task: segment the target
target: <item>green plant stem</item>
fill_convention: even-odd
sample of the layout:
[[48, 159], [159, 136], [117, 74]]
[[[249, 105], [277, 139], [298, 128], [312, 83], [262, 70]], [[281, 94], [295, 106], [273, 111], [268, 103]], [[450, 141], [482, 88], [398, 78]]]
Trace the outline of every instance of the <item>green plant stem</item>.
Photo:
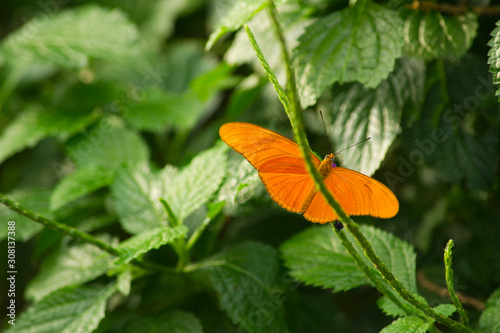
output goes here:
[[[303, 126], [302, 111], [299, 103], [291, 103], [279, 82], [264, 57], [257, 43], [253, 34], [247, 26], [245, 26], [246, 32], [263, 68], [274, 87], [290, 119], [295, 137], [306, 163], [306, 167], [315, 182], [315, 186], [319, 189], [329, 204], [335, 211], [341, 220], [353, 235], [363, 250], [365, 254], [397, 293], [404, 299], [426, 315], [445, 325], [463, 332], [475, 332], [474, 330], [462, 324], [441, 315], [425, 304], [416, 299], [394, 276], [376, 254], [368, 241], [360, 231], [357, 225], [345, 212], [340, 205], [333, 197], [323, 182], [321, 177], [315, 168], [309, 153], [310, 151]], [[286, 64], [287, 68], [291, 68], [291, 64]], [[274, 29], [279, 32], [281, 29]]]
[[411, 308], [404, 304], [389, 290], [388, 290], [386, 285], [380, 281], [380, 280], [365, 263], [357, 252], [352, 244], [341, 230], [337, 230], [331, 222], [330, 224], [332, 228], [339, 238], [342, 244], [353, 258], [359, 267], [376, 287], [380, 291], [390, 299], [400, 308], [404, 310], [407, 315], [414, 315], [415, 311]]
[[[81, 231], [77, 229], [56, 221], [43, 216], [24, 207], [20, 204], [10, 199], [1, 193], [0, 194], [0, 202], [2, 203], [10, 209], [28, 218], [49, 228], [63, 233], [75, 238], [94, 245], [107, 252], [118, 257], [120, 254], [119, 250], [95, 237], [90, 234]], [[146, 270], [155, 271], [161, 271], [167, 273], [172, 273], [175, 271], [171, 268], [167, 267], [150, 262], [134, 259], [131, 263]]]
[[463, 324], [469, 326], [469, 323], [467, 315], [454, 289], [454, 282], [452, 266], [452, 250], [454, 243], [452, 239], [450, 239], [446, 246], [444, 253], [445, 275], [446, 282], [450, 298], [457, 309]]
[[440, 323], [457, 330], [461, 332], [477, 332], [469, 327], [446, 317], [438, 313], [431, 308], [414, 297], [414, 295], [410, 292], [398, 281], [387, 267], [378, 257], [375, 253], [371, 245], [361, 232], [356, 223], [346, 223], [346, 225], [349, 230], [357, 240], [365, 252], [365, 254], [372, 262], [382, 275], [390, 284], [393, 288], [401, 297], [428, 316]]
[[[180, 272], [185, 265], [190, 262], [190, 254], [189, 249], [184, 238], [180, 238], [182, 239], [177, 239], [173, 241], [172, 246], [174, 250], [178, 256], [178, 260], [176, 268], [176, 272]], [[183, 221], [178, 219], [171, 208], [167, 201], [160, 197], [160, 201], [164, 207], [167, 213], [169, 219], [170, 225], [175, 226], [183, 225]]]
[[93, 236], [87, 233], [81, 231], [77, 229], [66, 225], [56, 221], [52, 220], [23, 207], [22, 205], [10, 199], [4, 195], [0, 193], [0, 202], [2, 203], [12, 210], [22, 215], [51, 229], [62, 232], [75, 238], [90, 243], [111, 254], [118, 256], [120, 255], [120, 252], [115, 248]]
[[[435, 108], [433, 116], [432, 123], [435, 128], [439, 127], [439, 124], [443, 111], [448, 107], [450, 98], [447, 89], [447, 85], [446, 74], [443, 61], [438, 59], [436, 62], [436, 67], [437, 71], [438, 81], [440, 92], [442, 98], [442, 102]], [[457, 127], [453, 125], [455, 129]], [[451, 123], [454, 124], [454, 122]]]
[[296, 109], [301, 108], [297, 85], [293, 69], [291, 60], [286, 45], [286, 43], [283, 32], [280, 25], [278, 21], [277, 12], [274, 1], [270, 1], [269, 11], [269, 15], [271, 20], [272, 27], [279, 41], [285, 66], [286, 66], [287, 87], [289, 100], [291, 100]]
[[225, 204], [226, 203], [222, 202], [211, 206], [214, 208], [209, 209], [209, 212], [206, 217], [194, 231], [193, 233], [187, 242], [187, 248], [190, 252], [191, 249], [196, 243], [210, 223], [215, 219], [220, 216], [220, 213], [225, 205]]

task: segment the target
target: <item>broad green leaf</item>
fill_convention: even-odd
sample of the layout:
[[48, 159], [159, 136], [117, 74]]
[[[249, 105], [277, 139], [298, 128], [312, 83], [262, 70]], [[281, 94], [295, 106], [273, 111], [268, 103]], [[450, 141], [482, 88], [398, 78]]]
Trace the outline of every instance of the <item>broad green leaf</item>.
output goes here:
[[137, 234], [150, 229], [162, 226], [166, 227], [167, 216], [159, 200], [164, 190], [164, 184], [159, 175], [155, 174], [146, 165], [141, 165], [134, 167], [125, 167], [118, 170], [111, 186], [111, 191], [117, 212], [120, 217], [120, 221], [125, 230], [133, 234]]
[[135, 107], [124, 114], [125, 119], [140, 130], [157, 131], [164, 130], [166, 126], [173, 126], [180, 129], [191, 129], [196, 123], [206, 108], [206, 103], [202, 102], [193, 92], [181, 93], [170, 93], [158, 90], [153, 90], [144, 93], [142, 99]]
[[90, 58], [97, 58], [112, 62], [127, 60], [132, 60], [137, 56], [140, 45], [138, 41], [138, 34], [135, 27], [118, 9], [110, 10], [94, 6], [87, 6], [61, 12], [51, 16], [44, 15], [42, 20], [37, 16], [27, 23], [17, 31], [9, 36], [3, 43], [0, 52], [4, 54], [8, 60], [14, 63], [21, 61], [32, 63], [37, 61], [75, 68], [80, 68], [88, 66]]
[[267, 84], [268, 81], [262, 77], [258, 77], [255, 73], [241, 81], [239, 85], [235, 87], [229, 99], [228, 104], [226, 107], [226, 111], [227, 119], [230, 120], [238, 119], [250, 109], [259, 99], [263, 91], [263, 87]]
[[481, 315], [479, 322], [482, 332], [489, 333], [496, 333], [500, 332], [500, 289], [497, 289], [489, 298], [486, 303], [486, 309]]
[[485, 131], [470, 122], [480, 114], [485, 114], [491, 107], [491, 102], [495, 103], [493, 86], [483, 77], [486, 65], [467, 55], [462, 58], [468, 62], [454, 62], [445, 67], [447, 77], [446, 84], [448, 104], [443, 102], [443, 85], [439, 83], [435, 84], [428, 92], [425, 103], [422, 108], [419, 121], [402, 132], [404, 140], [410, 149], [410, 153], [398, 156], [399, 164], [398, 170], [400, 178], [407, 177], [413, 173], [418, 166], [425, 162], [436, 169], [452, 182], [458, 182], [464, 179], [470, 189], [488, 189], [494, 179], [494, 169], [499, 157], [495, 152], [499, 144], [497, 136], [491, 131]]
[[234, 1], [222, 16], [215, 29], [210, 35], [206, 45], [206, 50], [210, 49], [217, 40], [226, 33], [239, 29], [242, 25], [248, 21], [257, 13], [269, 5], [267, 0], [240, 0], [238, 1]]
[[166, 188], [166, 192], [164, 198], [170, 206], [179, 221], [183, 220], [192, 213], [207, 202], [210, 198], [218, 189], [225, 175], [227, 159], [225, 153], [227, 149], [226, 145], [220, 144], [199, 154], [191, 161], [189, 165], [183, 168], [181, 172], [174, 177], [168, 177]]
[[[490, 66], [489, 70], [493, 75], [493, 83], [498, 85], [500, 82], [500, 20], [496, 24], [497, 26], [491, 33], [492, 38], [488, 44], [491, 48], [488, 53], [489, 58], [488, 59], [488, 63]], [[500, 91], [497, 90], [495, 95], [500, 96]]]
[[148, 314], [144, 315], [132, 315], [128, 323], [121, 332], [130, 333], [148, 333], [157, 332], [180, 333], [203, 333], [203, 328], [198, 318], [190, 313], [182, 311], [171, 311], [156, 315], [152, 315]]
[[137, 133], [122, 126], [116, 118], [102, 120], [99, 125], [89, 129], [84, 133], [73, 139], [67, 144], [67, 151], [69, 155], [79, 167], [88, 166], [100, 166], [116, 170], [122, 163], [135, 164], [148, 160], [148, 150], [144, 141]]
[[327, 87], [336, 82], [340, 83], [357, 81], [370, 88], [376, 87], [393, 70], [395, 61], [402, 53], [403, 42], [402, 29], [403, 22], [396, 13], [372, 2], [358, 2], [353, 6], [336, 12], [317, 21], [308, 27], [300, 39], [299, 45], [294, 51], [293, 59], [297, 69], [297, 80], [301, 102], [304, 107], [313, 105]]
[[323, 226], [321, 227], [311, 227], [302, 232], [298, 233], [281, 245], [280, 249], [282, 253], [285, 266], [290, 270], [290, 274], [297, 280], [309, 285], [319, 286], [325, 288], [333, 288], [334, 292], [352, 289], [361, 285], [371, 284], [365, 276], [357, 267], [356, 264], [340, 243], [330, 226]]
[[38, 121], [40, 115], [40, 111], [29, 110], [22, 113], [10, 124], [7, 127], [0, 136], [0, 162], [2, 162], [15, 153], [20, 151], [25, 148], [34, 146], [37, 143], [47, 135], [47, 129], [41, 126]]
[[156, 249], [181, 237], [185, 237], [188, 231], [185, 226], [178, 226], [169, 228], [160, 227], [144, 231], [120, 243], [117, 248], [120, 252], [120, 257], [115, 263], [116, 265], [120, 265], [128, 263], [132, 260], [149, 251], [149, 250]]
[[[471, 53], [467, 53], [458, 61], [451, 61], [445, 62], [446, 85], [449, 98], [448, 110], [445, 112], [453, 112], [453, 115], [459, 120], [459, 123], [466, 123], [467, 119], [466, 114], [473, 115], [479, 113], [484, 117], [496, 118], [490, 117], [497, 112], [492, 106], [497, 104], [497, 100], [494, 96], [495, 88], [488, 75], [488, 66], [482, 58]], [[429, 80], [434, 80], [439, 75], [432, 67], [427, 69], [433, 72], [434, 79], [431, 75]], [[438, 89], [441, 94], [442, 82], [437, 82], [436, 86], [432, 89]], [[443, 99], [442, 95], [438, 95], [438, 99]]]
[[0, 136], [0, 163], [14, 154], [28, 147], [32, 147], [45, 137], [52, 136], [57, 136], [63, 139], [75, 133], [85, 127], [95, 119], [95, 114], [91, 113], [76, 112], [74, 113], [57, 110], [42, 110], [31, 108], [22, 113], [3, 130]]
[[453, 304], [441, 304], [433, 308], [436, 312], [446, 317], [449, 317], [458, 310], [456, 308]]
[[[388, 297], [384, 295], [377, 300], [377, 304], [380, 309], [387, 315], [395, 317], [403, 317], [408, 315], [405, 310], [401, 308], [397, 305]], [[401, 302], [410, 308], [414, 307], [404, 300], [392, 290], [393, 295], [398, 298]], [[422, 303], [428, 305], [427, 300], [423, 297], [414, 293], [414, 297]], [[441, 310], [446, 311], [449, 309], [445, 308]], [[437, 308], [438, 312], [441, 308]]]
[[55, 188], [50, 197], [51, 209], [54, 211], [60, 208], [68, 203], [96, 190], [109, 185], [112, 183], [115, 170], [101, 166], [95, 165], [88, 165], [78, 169], [73, 173], [62, 179]]
[[407, 52], [428, 60], [436, 58], [452, 57], [456, 58], [460, 58], [469, 50], [476, 35], [478, 26], [477, 15], [471, 12], [457, 17], [445, 16], [438, 12], [432, 11], [417, 11], [411, 13], [404, 23], [404, 38], [406, 45]]
[[227, 169], [235, 171], [228, 174], [218, 193], [218, 201], [224, 201], [226, 204], [224, 210], [227, 215], [234, 215], [239, 207], [241, 205], [256, 195], [264, 195], [263, 191], [259, 191], [257, 188], [261, 183], [257, 172], [248, 161], [242, 159], [238, 164], [234, 163]]
[[362, 226], [361, 230], [365, 235], [371, 244], [374, 250], [379, 257], [387, 266], [398, 280], [402, 283], [404, 287], [414, 294], [418, 293], [416, 282], [416, 255], [413, 246], [398, 238], [392, 234], [377, 228], [370, 226]]
[[[372, 175], [379, 167], [392, 143], [399, 132], [402, 111], [404, 104], [420, 104], [422, 99], [425, 70], [422, 61], [401, 59], [397, 64], [395, 71], [375, 89], [366, 88], [358, 83], [336, 86], [320, 105], [323, 110], [328, 133], [335, 145], [335, 150], [343, 149], [349, 145], [371, 137], [370, 141], [354, 148], [342, 152], [343, 165], [368, 175]], [[316, 117], [308, 123], [316, 123], [314, 127], [321, 134], [323, 130]]]
[[112, 284], [106, 287], [83, 287], [72, 289], [65, 289], [57, 292], [51, 295], [39, 302], [29, 308], [17, 318], [15, 324], [8, 332], [12, 333], [17, 332], [25, 332], [40, 333], [45, 332], [50, 333], [54, 332], [67, 333], [82, 332], [80, 333], [92, 332], [98, 325], [104, 316], [107, 302], [116, 290], [116, 286]]
[[383, 329], [380, 333], [401, 333], [405, 332], [420, 333], [424, 333], [428, 331], [432, 326], [432, 322], [426, 320], [422, 318], [414, 316], [409, 316], [401, 318], [396, 320], [388, 326]]
[[165, 59], [160, 60], [165, 63], [165, 75], [161, 77], [162, 87], [170, 93], [187, 93], [193, 80], [211, 71], [216, 68], [219, 62], [216, 57], [210, 56], [204, 51], [203, 47], [200, 43], [192, 41], [186, 41], [182, 42], [175, 42], [170, 45], [165, 55]]
[[188, 13], [196, 9], [202, 3], [198, 1], [186, 0], [173, 1], [167, 0], [150, 0], [137, 2], [132, 1], [110, 0], [106, 0], [99, 3], [111, 8], [117, 7], [124, 11], [129, 18], [139, 26], [141, 42], [146, 42], [146, 44], [155, 49], [171, 36], [174, 31], [176, 21], [180, 15]]
[[277, 252], [272, 248], [262, 244], [252, 242], [242, 244], [218, 254], [199, 263], [193, 265], [194, 267], [187, 270], [196, 270], [195, 272], [207, 274], [218, 296], [220, 305], [234, 323], [249, 332], [262, 332], [272, 326], [274, 332], [288, 332], [285, 322], [282, 296], [277, 284], [279, 273], [279, 262]]
[[435, 151], [430, 157], [430, 163], [447, 178], [452, 182], [457, 182], [464, 178], [468, 187], [472, 189], [488, 189], [492, 184], [498, 159], [496, 152], [499, 144], [498, 136], [492, 131], [486, 133], [481, 136], [474, 136], [461, 129], [454, 129], [450, 123], [442, 122], [442, 128], [444, 131], [444, 142], [436, 145]]
[[30, 282], [26, 290], [26, 296], [34, 301], [38, 301], [54, 291], [70, 286], [80, 285], [92, 280], [104, 274], [115, 266], [113, 263], [117, 258], [91, 244], [84, 244], [73, 246], [63, 246], [44, 260], [41, 266], [40, 271]]
[[[0, 215], [3, 221], [2, 224], [4, 227], [0, 228], [0, 240], [7, 238], [7, 221], [15, 221], [15, 237], [16, 241], [24, 242], [28, 240], [40, 231], [43, 227], [42, 225], [32, 220], [9, 209], [6, 205], [0, 204]], [[48, 218], [52, 218], [53, 217], [49, 209], [49, 199], [51, 191], [52, 190], [39, 188], [25, 189], [18, 189], [5, 195], [13, 201], [19, 202], [22, 206], [31, 210]]]
[[226, 64], [227, 63], [222, 62], [216, 67], [212, 70], [205, 73], [197, 77], [190, 82], [190, 86], [191, 90], [195, 93], [198, 98], [203, 101], [208, 101], [212, 97], [220, 90], [228, 89], [233, 87], [239, 83], [240, 79], [239, 77], [233, 76], [231, 75], [233, 71], [233, 67]]
[[[335, 291], [348, 290], [363, 285], [371, 283], [357, 267], [353, 259], [347, 253], [330, 226], [310, 227], [286, 241], [280, 248], [286, 265], [290, 270], [293, 277], [304, 283], [327, 288], [331, 288]], [[413, 293], [417, 292], [415, 276], [416, 268], [415, 269], [416, 254], [411, 246], [389, 233], [370, 226], [360, 226], [361, 230], [372, 246], [375, 252], [403, 285]], [[363, 252], [351, 236], [347, 235], [359, 253]], [[379, 275], [367, 258], [364, 258], [368, 266], [373, 270], [374, 274]]]

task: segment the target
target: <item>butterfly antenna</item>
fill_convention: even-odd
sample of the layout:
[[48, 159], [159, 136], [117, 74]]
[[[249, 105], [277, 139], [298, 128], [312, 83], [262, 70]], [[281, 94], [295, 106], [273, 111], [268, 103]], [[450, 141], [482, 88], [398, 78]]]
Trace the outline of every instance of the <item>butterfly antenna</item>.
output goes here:
[[332, 151], [330, 145], [328, 138], [327, 132], [326, 129], [325, 123], [321, 109], [319, 112], [321, 116], [324, 132], [326, 139], [328, 148], [328, 152], [331, 152]]
[[365, 139], [356, 143], [341, 150], [335, 153], [334, 155], [336, 155], [348, 149], [365, 142], [371, 139], [371, 137], [369, 137]]

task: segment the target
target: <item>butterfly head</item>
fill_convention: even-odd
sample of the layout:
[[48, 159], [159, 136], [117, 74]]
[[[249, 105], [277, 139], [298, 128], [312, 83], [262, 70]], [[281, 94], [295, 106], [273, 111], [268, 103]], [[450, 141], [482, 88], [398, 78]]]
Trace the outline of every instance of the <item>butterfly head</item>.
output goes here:
[[324, 160], [328, 161], [330, 166], [332, 167], [330, 168], [334, 168], [338, 166], [336, 164], [335, 161], [335, 155], [333, 154], [329, 154], [325, 156]]

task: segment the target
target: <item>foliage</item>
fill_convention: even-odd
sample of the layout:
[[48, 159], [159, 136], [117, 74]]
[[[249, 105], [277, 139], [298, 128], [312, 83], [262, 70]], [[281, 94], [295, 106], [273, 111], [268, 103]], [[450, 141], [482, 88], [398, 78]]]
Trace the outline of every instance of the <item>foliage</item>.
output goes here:
[[[462, 331], [500, 332], [500, 269], [498, 189], [500, 115], [498, 108], [500, 61], [500, 23], [473, 11], [449, 14], [461, 6], [436, 2], [430, 10], [418, 10], [407, 1], [308, 1], [192, 0], [42, 2], [30, 0], [2, 6], [0, 53], [0, 191], [19, 206], [0, 196], [0, 239], [5, 248], [15, 246], [15, 261], [3, 271], [15, 271], [15, 295], [1, 298], [3, 310], [15, 301], [15, 317], [4, 316], [1, 325], [9, 332], [286, 332], [437, 331], [436, 323]], [[338, 232], [327, 226], [310, 226], [301, 216], [288, 213], [271, 201], [253, 168], [218, 139], [218, 128], [227, 121], [250, 121], [290, 136], [291, 128], [282, 104], [294, 103], [293, 71], [310, 145], [322, 155], [329, 153], [318, 111], [322, 110], [327, 135], [337, 151], [370, 136], [371, 141], [342, 152], [338, 162], [381, 180], [394, 191], [400, 202], [400, 213], [388, 222], [368, 217], [355, 217], [373, 250], [407, 291], [437, 318], [417, 309], [408, 297], [397, 293], [378, 267], [365, 256], [366, 244], [359, 243], [346, 228]], [[435, 291], [446, 286], [458, 293], [451, 301]], [[1, 290], [13, 289], [11, 279], [0, 282]], [[361, 260], [354, 260], [346, 243], [350, 242]], [[442, 250], [452, 237], [455, 245], [448, 247], [445, 255]], [[253, 46], [244, 26], [254, 33]], [[288, 48], [288, 57], [283, 56], [283, 44]]]

